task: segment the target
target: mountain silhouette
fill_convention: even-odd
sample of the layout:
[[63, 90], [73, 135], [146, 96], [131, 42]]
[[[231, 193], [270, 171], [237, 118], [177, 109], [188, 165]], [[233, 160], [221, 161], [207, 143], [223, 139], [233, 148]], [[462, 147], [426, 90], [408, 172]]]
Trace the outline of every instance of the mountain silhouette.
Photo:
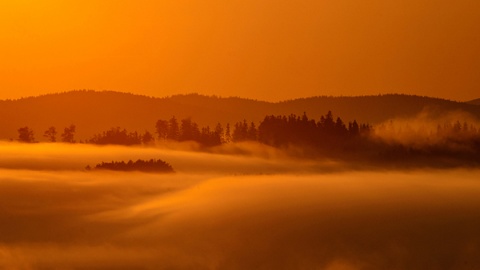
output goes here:
[[283, 115], [307, 113], [311, 118], [316, 119], [330, 110], [345, 121], [356, 120], [365, 123], [376, 124], [396, 117], [413, 117], [426, 108], [435, 113], [440, 114], [449, 111], [464, 111], [480, 118], [480, 106], [436, 98], [394, 94], [373, 96], [341, 97], [322, 96], [289, 100], [276, 103], [235, 97], [227, 97], [207, 96], [196, 94], [178, 95], [160, 98], [110, 91], [80, 90], [11, 100], [0, 100], [0, 140], [17, 139], [19, 128], [27, 126], [34, 131], [36, 140], [41, 141], [45, 140], [42, 135], [49, 127], [54, 126], [59, 132], [72, 124], [76, 126], [76, 140], [84, 140], [112, 127], [121, 127], [133, 131], [143, 132], [147, 131], [154, 132], [156, 120], [174, 117], [181, 119], [190, 117], [200, 125], [208, 125], [213, 127], [218, 123], [231, 125], [244, 119], [258, 123], [267, 115]]

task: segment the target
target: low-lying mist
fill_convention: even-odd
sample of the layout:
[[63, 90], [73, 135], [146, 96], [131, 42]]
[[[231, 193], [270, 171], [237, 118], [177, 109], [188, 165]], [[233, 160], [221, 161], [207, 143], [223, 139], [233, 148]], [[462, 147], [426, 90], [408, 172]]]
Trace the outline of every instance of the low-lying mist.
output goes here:
[[302, 160], [291, 158], [285, 151], [257, 143], [247, 142], [210, 148], [208, 152], [197, 151], [198, 145], [191, 143], [173, 143], [156, 147], [112, 146], [100, 146], [84, 144], [40, 143], [35, 144], [9, 143], [0, 143], [0, 168], [11, 169], [44, 170], [84, 170], [87, 165], [94, 167], [99, 162], [124, 161], [142, 159], [161, 159], [172, 165], [174, 171], [188, 173], [231, 174], [264, 174], [294, 172], [300, 173], [309, 172], [320, 172], [345, 169], [340, 164], [340, 162], [326, 159]]
[[2, 170], [0, 180], [0, 268], [5, 269], [474, 269], [480, 266], [480, 212], [480, 171], [421, 172], [413, 173], [379, 173], [371, 172], [312, 175], [216, 176], [183, 174], [169, 175], [134, 173], [76, 172], [50, 172]]
[[452, 147], [453, 141], [465, 141], [478, 135], [480, 125], [480, 121], [475, 116], [463, 111], [454, 111], [439, 114], [430, 108], [425, 108], [423, 111], [414, 117], [406, 118], [398, 118], [389, 120], [376, 126], [375, 131], [375, 136], [389, 142], [393, 142], [415, 147], [420, 147], [428, 145], [441, 145], [444, 147]]
[[[347, 169], [342, 163], [325, 160], [309, 161], [289, 158], [279, 150], [254, 144], [235, 145], [205, 153], [182, 150], [153, 148], [51, 144], [27, 144], [3, 143], [0, 147], [0, 269], [329, 269], [475, 269], [480, 267], [480, 170], [446, 170], [372, 171]], [[163, 174], [132, 172], [85, 171], [83, 167], [103, 161], [144, 159], [159, 158], [171, 164], [177, 173]]]

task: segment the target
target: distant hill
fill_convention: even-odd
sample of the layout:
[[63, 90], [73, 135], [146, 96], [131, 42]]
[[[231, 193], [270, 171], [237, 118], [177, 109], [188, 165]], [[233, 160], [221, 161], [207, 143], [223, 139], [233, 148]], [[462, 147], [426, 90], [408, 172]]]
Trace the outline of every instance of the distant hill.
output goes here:
[[468, 104], [480, 106], [480, 98], [476, 99], [466, 102]]
[[147, 130], [153, 133], [155, 124], [158, 119], [168, 119], [175, 115], [178, 119], [190, 117], [200, 125], [208, 125], [212, 127], [219, 122], [223, 124], [246, 120], [258, 123], [267, 115], [278, 114], [288, 115], [293, 113], [299, 115], [306, 112], [309, 117], [317, 119], [330, 110], [345, 121], [350, 121], [354, 120], [376, 124], [392, 118], [414, 116], [427, 107], [438, 113], [460, 110], [468, 112], [480, 118], [480, 106], [434, 98], [394, 94], [390, 95], [350, 97], [314, 97], [291, 100], [275, 103], [232, 97], [225, 98], [213, 96], [205, 96], [196, 94], [180, 95], [162, 98], [157, 98], [110, 91], [73, 91], [57, 94], [51, 94], [14, 100], [0, 100], [0, 139], [16, 139], [18, 135], [17, 131], [19, 127], [28, 126], [34, 130], [36, 140], [44, 141], [43, 134], [49, 126], [55, 126], [60, 135], [64, 128], [71, 124], [77, 125], [76, 139], [85, 139], [112, 127], [121, 127], [131, 131], [143, 132]]

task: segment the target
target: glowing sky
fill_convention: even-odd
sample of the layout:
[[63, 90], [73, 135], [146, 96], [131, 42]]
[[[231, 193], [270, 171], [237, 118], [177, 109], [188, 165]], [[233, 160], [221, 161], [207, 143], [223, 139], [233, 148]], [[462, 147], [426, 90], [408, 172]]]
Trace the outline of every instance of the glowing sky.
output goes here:
[[275, 100], [316, 95], [361, 95], [393, 92], [433, 96], [463, 101], [480, 97], [480, 1], [476, 0], [408, 0], [396, 1], [374, 0], [299, 0], [295, 1], [251, 0], [101, 0], [17, 0], [0, 2], [0, 98], [12, 98], [77, 89], [116, 90], [156, 96], [195, 92], [225, 96], [239, 96], [269, 100]]

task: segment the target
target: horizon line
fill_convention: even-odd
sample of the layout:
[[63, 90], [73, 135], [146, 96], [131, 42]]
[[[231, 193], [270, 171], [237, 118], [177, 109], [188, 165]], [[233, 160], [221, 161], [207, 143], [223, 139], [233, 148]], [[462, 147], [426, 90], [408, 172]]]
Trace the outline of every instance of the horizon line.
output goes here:
[[183, 96], [199, 96], [211, 98], [228, 99], [239, 99], [269, 103], [281, 103], [291, 101], [314, 98], [349, 98], [370, 97], [393, 96], [404, 96], [428, 98], [437, 99], [461, 103], [468, 103], [473, 101], [480, 100], [480, 98], [465, 101], [461, 101], [438, 97], [422, 95], [399, 93], [391, 92], [393, 93], [385, 93], [361, 95], [317, 95], [301, 97], [276, 101], [271, 101], [239, 96], [225, 96], [214, 94], [203, 94], [196, 92], [190, 92], [161, 96], [155, 96], [144, 94], [125, 91], [113, 90], [105, 89], [101, 90], [91, 89], [73, 89], [70, 90], [40, 94], [36, 95], [24, 96], [17, 98], [12, 98], [0, 99], [0, 101], [18, 101], [26, 99], [30, 99], [48, 96], [58, 95], [79, 92], [107, 93], [122, 94], [155, 99], [165, 99]]

